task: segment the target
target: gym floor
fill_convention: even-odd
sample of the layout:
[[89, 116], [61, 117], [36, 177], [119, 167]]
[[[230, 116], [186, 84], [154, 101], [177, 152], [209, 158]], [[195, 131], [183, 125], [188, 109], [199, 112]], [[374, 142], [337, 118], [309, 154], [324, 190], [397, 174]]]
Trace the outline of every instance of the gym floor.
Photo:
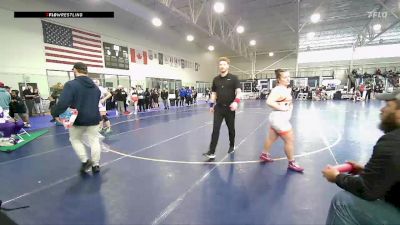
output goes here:
[[322, 102], [300, 101], [295, 102], [292, 122], [295, 133], [296, 161], [306, 169], [303, 174], [287, 170], [287, 162], [283, 150], [283, 143], [280, 139], [272, 148], [271, 155], [278, 160], [271, 163], [259, 163], [258, 158], [269, 128], [268, 115], [270, 111], [263, 100], [245, 100], [236, 115], [236, 152], [232, 155], [227, 155], [229, 143], [226, 125], [222, 125], [215, 161], [208, 161], [201, 155], [208, 150], [212, 129], [212, 115], [205, 104], [189, 107], [145, 113], [135, 116], [123, 116], [111, 119], [113, 133], [102, 141], [102, 165], [100, 174], [82, 176], [78, 173], [80, 163], [69, 142], [67, 132], [61, 127], [50, 127], [50, 132], [31, 142], [14, 152], [0, 154], [0, 175], [2, 182], [0, 186], [0, 196], [5, 207], [31, 206], [29, 208], [6, 212], [9, 217], [19, 224], [324, 224], [331, 199], [340, 189], [322, 178], [321, 169], [328, 164], [332, 165], [350, 160], [366, 163], [371, 155], [373, 145], [382, 134], [378, 129], [380, 109], [384, 103], [372, 100], [368, 102], [338, 101], [326, 101]]

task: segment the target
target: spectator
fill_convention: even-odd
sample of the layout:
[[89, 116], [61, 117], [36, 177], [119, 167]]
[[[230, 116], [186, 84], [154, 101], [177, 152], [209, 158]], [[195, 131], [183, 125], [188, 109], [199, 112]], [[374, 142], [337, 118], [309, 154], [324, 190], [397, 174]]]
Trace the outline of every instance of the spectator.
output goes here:
[[[60, 96], [63, 89], [63, 85], [59, 82], [51, 88], [54, 89], [49, 97], [50, 102], [49, 107], [51, 114], [53, 114], [55, 107], [55, 106], [58, 101], [59, 96]], [[50, 122], [55, 122], [55, 119], [54, 116]]]
[[145, 105], [144, 92], [142, 88], [140, 87], [142, 86], [138, 86], [138, 98], [139, 112], [144, 112], [145, 110]]
[[186, 89], [183, 87], [182, 87], [179, 92], [180, 100], [180, 104], [178, 105], [183, 106], [184, 104], [186, 93]]
[[175, 90], [175, 106], [178, 106], [179, 102], [179, 90], [177, 87]]
[[33, 87], [29, 85], [24, 89], [22, 95], [23, 93], [23, 98], [25, 99], [26, 105], [29, 113], [29, 117], [33, 117], [34, 99], [35, 96], [33, 92]]
[[11, 96], [7, 91], [5, 88], [4, 83], [0, 82], [0, 106], [3, 110], [4, 114], [5, 112], [4, 118], [6, 118], [9, 114], [9, 107], [11, 100]]
[[30, 121], [28, 116], [26, 113], [26, 108], [22, 98], [19, 97], [19, 91], [17, 90], [12, 90], [11, 95], [11, 101], [9, 107], [9, 116], [13, 118], [16, 121], [19, 119], [15, 117], [17, 115], [22, 119], [24, 123], [24, 127], [28, 127], [27, 128], [31, 127]]
[[187, 87], [186, 90], [186, 97], [185, 95], [186, 100], [186, 104], [189, 106], [193, 103], [192, 94], [192, 89], [189, 87]]
[[400, 220], [400, 147], [400, 90], [387, 94], [380, 94], [375, 97], [380, 100], [385, 100], [386, 104], [381, 110], [380, 119], [381, 117], [380, 129], [385, 133], [377, 142], [374, 147], [372, 156], [365, 166], [354, 162], [350, 162], [354, 168], [351, 174], [342, 174], [336, 169], [328, 165], [322, 172], [325, 178], [330, 182], [335, 183], [341, 188], [345, 190], [336, 194], [332, 200], [326, 224], [399, 224]]
[[11, 96], [11, 88], [8, 86], [4, 86], [4, 88]]
[[136, 115], [138, 111], [138, 92], [134, 86], [133, 88], [132, 86], [130, 95], [131, 104], [133, 105], [134, 109], [134, 114]]
[[359, 88], [360, 94], [362, 99], [365, 99], [365, 86], [362, 82], [359, 86]]
[[196, 89], [193, 88], [193, 103], [196, 104], [197, 104], [197, 97], [198, 93]]
[[33, 90], [33, 93], [35, 97], [34, 98], [34, 107], [37, 114], [44, 116], [44, 112], [42, 107], [41, 96], [39, 91], [37, 87], [36, 89]]
[[115, 100], [117, 103], [117, 110], [119, 113], [120, 114], [124, 114], [126, 112], [125, 109], [125, 105], [127, 98], [127, 94], [124, 89], [122, 85], [119, 85], [116, 91], [115, 92], [115, 97], [114, 95]]
[[208, 102], [210, 98], [210, 91], [207, 87], [205, 90], [206, 103], [208, 103]]
[[145, 105], [145, 109], [148, 110], [150, 109], [150, 102], [151, 98], [150, 97], [151, 95], [149, 91], [149, 88], [146, 88], [144, 93], [143, 93]]
[[373, 91], [372, 85], [371, 83], [367, 83], [366, 88], [366, 93], [365, 100], [369, 100], [371, 99], [371, 95], [372, 89]]
[[152, 94], [151, 92], [152, 106], [154, 108], [159, 108], [159, 101], [158, 103], [159, 94], [157, 89], [153, 89]]
[[165, 111], [167, 109], [169, 109], [168, 95], [169, 95], [168, 91], [165, 89], [164, 88], [161, 92], [161, 96], [163, 103]]
[[115, 101], [113, 100], [114, 98], [115, 93], [113, 92], [111, 88], [107, 88], [107, 90], [112, 96], [112, 97], [107, 99], [106, 102], [106, 110], [110, 110], [115, 109]]

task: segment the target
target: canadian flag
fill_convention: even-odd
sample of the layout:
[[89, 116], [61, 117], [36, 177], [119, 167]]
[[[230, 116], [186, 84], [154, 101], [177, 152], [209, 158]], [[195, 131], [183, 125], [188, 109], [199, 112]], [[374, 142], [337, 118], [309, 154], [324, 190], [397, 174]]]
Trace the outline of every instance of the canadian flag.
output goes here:
[[144, 64], [147, 65], [148, 63], [148, 58], [147, 51], [136, 49], [131, 48], [130, 50], [131, 58], [131, 62], [140, 64]]

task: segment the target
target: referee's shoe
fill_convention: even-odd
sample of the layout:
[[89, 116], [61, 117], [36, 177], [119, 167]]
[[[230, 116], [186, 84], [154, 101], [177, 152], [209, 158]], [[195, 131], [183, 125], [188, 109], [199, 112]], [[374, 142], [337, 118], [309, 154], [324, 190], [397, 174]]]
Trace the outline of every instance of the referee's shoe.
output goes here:
[[207, 157], [209, 159], [215, 159], [216, 155], [214, 153], [208, 152], [207, 153], [203, 153], [203, 156]]

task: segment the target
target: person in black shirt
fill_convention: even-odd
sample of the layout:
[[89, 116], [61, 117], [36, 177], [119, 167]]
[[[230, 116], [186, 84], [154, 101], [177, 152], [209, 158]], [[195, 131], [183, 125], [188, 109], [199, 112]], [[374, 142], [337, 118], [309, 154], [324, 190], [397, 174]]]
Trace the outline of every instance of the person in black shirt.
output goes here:
[[[59, 82], [51, 88], [54, 89], [49, 97], [50, 102], [49, 107], [50, 112], [52, 115], [55, 109], [56, 104], [58, 101], [58, 99], [63, 89], [63, 85]], [[55, 118], [53, 117], [51, 121], [50, 119], [50, 122], [55, 122]]]
[[385, 134], [379, 139], [374, 147], [372, 156], [365, 166], [354, 162], [349, 162], [353, 167], [352, 174], [342, 174], [336, 169], [328, 165], [322, 172], [325, 178], [330, 182], [334, 182], [340, 187], [345, 190], [336, 194], [332, 200], [326, 224], [399, 224], [400, 220], [400, 134], [400, 88], [398, 90], [388, 94], [380, 94], [376, 96], [377, 99], [386, 101], [386, 105], [381, 110], [380, 118], [381, 118], [380, 128]]
[[212, 93], [210, 101], [210, 112], [214, 112], [213, 129], [209, 151], [203, 155], [210, 159], [215, 159], [215, 151], [219, 137], [220, 128], [223, 120], [225, 119], [226, 124], [228, 128], [230, 145], [229, 148], [228, 153], [234, 153], [235, 135], [235, 112], [237, 109], [240, 102], [239, 97], [241, 93], [240, 84], [238, 77], [229, 73], [229, 66], [230, 60], [224, 56], [219, 59], [219, 68], [220, 74], [213, 79], [212, 86]]
[[125, 106], [126, 100], [128, 95], [127, 94], [122, 85], [118, 85], [118, 87], [116, 91], [115, 90], [115, 94], [114, 98], [117, 103], [117, 110], [120, 115], [124, 114], [126, 113]]
[[142, 86], [138, 86], [138, 98], [139, 112], [143, 112], [147, 111], [145, 109], [145, 105], [144, 92], [142, 88], [140, 87]]
[[22, 98], [19, 97], [19, 91], [17, 90], [12, 90], [11, 95], [11, 101], [9, 104], [9, 116], [15, 120], [15, 121], [19, 120], [15, 117], [17, 115], [22, 119], [24, 123], [24, 127], [29, 128], [31, 127], [30, 121], [28, 116], [26, 112], [26, 108]]
[[196, 104], [197, 104], [197, 97], [198, 93], [196, 89], [193, 88], [195, 87], [192, 87], [193, 91], [193, 103]]
[[366, 91], [365, 99], [363, 100], [369, 100], [371, 99], [372, 85], [370, 82], [367, 82], [365, 87]]
[[25, 100], [29, 115], [29, 117], [32, 117], [33, 113], [34, 104], [34, 100], [35, 94], [33, 92], [33, 87], [29, 85], [23, 91], [23, 96]]
[[179, 98], [179, 91], [177, 87], [175, 90], [175, 106], [178, 106], [179, 100], [180, 96]]
[[167, 109], [169, 109], [169, 105], [168, 98], [169, 94], [167, 89], [163, 89], [161, 92], [161, 96], [163, 103], [165, 111]]
[[146, 110], [150, 110], [151, 106], [151, 95], [149, 89], [150, 88], [146, 88], [143, 94], [144, 96], [145, 104], [145, 108]]

